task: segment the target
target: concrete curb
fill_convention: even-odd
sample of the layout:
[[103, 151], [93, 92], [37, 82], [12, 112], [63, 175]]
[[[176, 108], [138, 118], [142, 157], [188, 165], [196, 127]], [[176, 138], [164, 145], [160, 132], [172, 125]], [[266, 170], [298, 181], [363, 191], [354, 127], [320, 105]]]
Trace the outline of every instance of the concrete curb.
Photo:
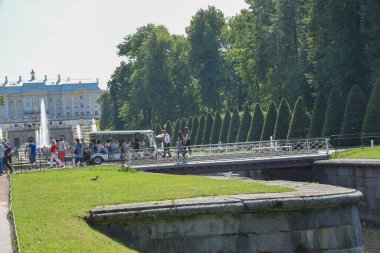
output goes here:
[[9, 189], [10, 184], [8, 179], [9, 175], [5, 174], [1, 176], [0, 181], [0, 192], [1, 190], [0, 197], [0, 239], [1, 237], [0, 244], [0, 252], [5, 253], [11, 253], [13, 252], [12, 241], [12, 237], [11, 226], [10, 222], [8, 218], [10, 205], [9, 199], [10, 187]]

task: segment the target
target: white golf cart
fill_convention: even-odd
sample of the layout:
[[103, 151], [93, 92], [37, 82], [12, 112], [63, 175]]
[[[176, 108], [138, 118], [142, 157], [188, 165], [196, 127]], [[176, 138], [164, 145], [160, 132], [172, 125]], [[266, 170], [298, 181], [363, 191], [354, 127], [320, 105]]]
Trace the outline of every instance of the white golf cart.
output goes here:
[[[89, 133], [92, 149], [90, 150], [91, 154], [90, 158], [87, 162], [91, 164], [99, 165], [105, 162], [121, 161], [129, 159], [132, 155], [144, 157], [155, 157], [156, 151], [157, 146], [154, 137], [154, 131], [150, 130], [131, 130], [129, 131], [93, 131]], [[117, 144], [117, 148], [109, 148], [97, 149], [97, 143], [100, 143], [104, 147], [107, 140], [111, 142], [109, 143], [116, 142]], [[122, 148], [118, 147], [120, 142], [125, 142], [126, 145]]]

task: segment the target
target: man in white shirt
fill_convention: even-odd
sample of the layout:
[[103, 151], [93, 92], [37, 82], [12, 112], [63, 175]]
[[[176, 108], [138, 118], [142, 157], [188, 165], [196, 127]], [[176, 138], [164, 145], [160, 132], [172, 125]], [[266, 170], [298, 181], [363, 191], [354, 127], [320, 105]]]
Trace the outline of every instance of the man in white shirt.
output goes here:
[[170, 136], [164, 129], [162, 132], [164, 135], [163, 146], [164, 144], [164, 151], [162, 157], [165, 158], [166, 156], [167, 153], [169, 157], [171, 157], [170, 148], [169, 150], [170, 144]]

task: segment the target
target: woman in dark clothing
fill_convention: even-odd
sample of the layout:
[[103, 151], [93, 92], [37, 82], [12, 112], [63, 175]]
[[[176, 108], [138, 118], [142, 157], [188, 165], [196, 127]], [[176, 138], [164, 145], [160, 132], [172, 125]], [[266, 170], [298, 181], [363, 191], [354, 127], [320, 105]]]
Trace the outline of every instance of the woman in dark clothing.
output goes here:
[[5, 144], [4, 149], [5, 147], [4, 156], [3, 163], [6, 168], [8, 168], [8, 169], [12, 174], [14, 171], [12, 164], [11, 149], [9, 145], [7, 144]]
[[185, 127], [185, 133], [184, 131], [185, 136], [184, 138], [185, 152], [186, 150], [185, 154], [188, 151], [191, 156], [191, 151], [190, 144], [191, 146], [190, 132], [188, 128], [189, 127]]
[[179, 160], [179, 154], [181, 153], [184, 159], [185, 156], [185, 153], [183, 148], [184, 144], [184, 140], [183, 135], [181, 131], [178, 132], [178, 137], [176, 143], [177, 160]]

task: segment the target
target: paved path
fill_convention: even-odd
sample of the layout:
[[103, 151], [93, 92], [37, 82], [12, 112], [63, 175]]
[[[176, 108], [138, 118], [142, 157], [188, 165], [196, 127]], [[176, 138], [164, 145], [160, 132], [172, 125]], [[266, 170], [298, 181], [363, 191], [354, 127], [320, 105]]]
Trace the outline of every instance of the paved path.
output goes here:
[[12, 248], [11, 235], [10, 224], [7, 217], [9, 205], [8, 207], [9, 184], [8, 177], [5, 173], [4, 175], [0, 176], [0, 252], [3, 253], [11, 253], [13, 252]]

